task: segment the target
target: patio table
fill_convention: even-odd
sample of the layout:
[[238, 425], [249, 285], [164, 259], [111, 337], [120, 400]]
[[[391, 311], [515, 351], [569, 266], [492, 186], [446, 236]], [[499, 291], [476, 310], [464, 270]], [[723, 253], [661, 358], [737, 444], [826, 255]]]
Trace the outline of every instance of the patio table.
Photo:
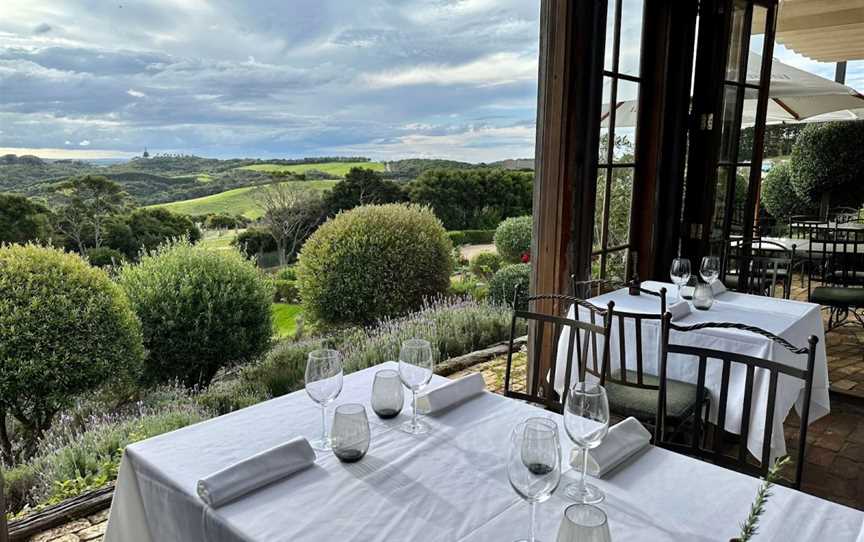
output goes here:
[[[806, 346], [808, 336], [815, 335], [819, 341], [816, 350], [810, 417], [812, 423], [830, 412], [829, 387], [823, 325], [819, 305], [810, 303], [751, 295], [727, 291], [717, 296], [709, 311], [696, 310], [674, 323], [685, 326], [703, 322], [735, 322], [760, 327], [781, 337], [798, 347]], [[793, 354], [764, 337], [739, 330], [702, 330], [685, 333], [672, 333], [672, 342], [761, 357], [806, 370], [806, 356]], [[780, 374], [777, 387], [771, 448], [772, 457], [783, 456], [786, 450], [782, 424], [793, 406], [801, 413], [804, 387], [803, 381]], [[747, 447], [757, 457], [761, 458], [769, 383], [766, 370], [756, 369]], [[624, 312], [655, 313], [659, 312], [659, 299], [650, 295], [631, 296], [626, 287], [588, 300], [601, 308], [614, 300], [616, 309]], [[739, 435], [743, 410], [746, 369], [734, 363], [730, 373], [729, 396], [725, 425], [726, 431]], [[660, 326], [658, 321], [646, 320], [642, 330], [643, 368], [646, 374], [657, 375], [660, 347]], [[696, 384], [698, 375], [698, 365], [691, 356], [670, 355], [667, 367], [668, 378]], [[710, 395], [709, 421], [716, 422], [723, 364], [718, 360], [708, 360], [705, 385]], [[635, 350], [636, 336], [634, 321], [625, 320], [625, 348], [628, 353], [627, 368], [636, 370]], [[610, 343], [610, 353], [614, 369], [618, 368], [620, 349], [617, 321], [613, 326]], [[665, 286], [669, 303], [676, 302], [677, 288], [672, 284], [648, 281], [642, 287], [656, 291]], [[564, 333], [558, 341], [557, 365], [563, 367], [566, 362], [569, 337]], [[563, 391], [565, 375], [563, 370], [556, 375], [555, 390]], [[589, 317], [585, 309], [580, 308], [580, 318], [585, 320]], [[603, 354], [602, 344], [598, 342], [598, 357]], [[574, 313], [571, 306], [567, 316], [573, 319]]]
[[[429, 435], [411, 436], [396, 429], [409, 411], [388, 422], [371, 417], [373, 439], [368, 455], [358, 463], [342, 464], [330, 453], [320, 453], [314, 466], [216, 509], [205, 507], [195, 494], [196, 479], [296, 436], [315, 437], [318, 419], [316, 406], [300, 391], [129, 446], [122, 461], [106, 536], [106, 542], [293, 541], [472, 541], [509, 540], [527, 532], [527, 507], [509, 486], [506, 469], [510, 430], [520, 421], [533, 415], [552, 418], [560, 425], [564, 458], [570, 456], [570, 446], [559, 415], [488, 392], [426, 420], [432, 426]], [[735, 536], [759, 485], [759, 480], [651, 446], [596, 483], [608, 496], [602, 507], [608, 512], [613, 540], [726, 540]], [[830, 533], [831, 540], [842, 541], [864, 537], [864, 513], [786, 488], [777, 487], [760, 524], [760, 540], [813, 540]], [[565, 462], [566, 471], [556, 495], [538, 507], [538, 536], [553, 541], [567, 501], [560, 488], [577, 477]], [[359, 402], [368, 405], [374, 371], [397, 366], [389, 362], [347, 376], [338, 403]], [[446, 381], [435, 375], [433, 385]]]

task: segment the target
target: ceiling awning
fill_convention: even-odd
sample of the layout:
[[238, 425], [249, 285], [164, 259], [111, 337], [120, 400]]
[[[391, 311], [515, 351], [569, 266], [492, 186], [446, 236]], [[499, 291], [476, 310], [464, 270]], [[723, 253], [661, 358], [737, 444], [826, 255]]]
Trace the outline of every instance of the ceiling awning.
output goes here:
[[[776, 42], [797, 53], [820, 62], [840, 62], [864, 59], [864, 0], [781, 0], [779, 8], [779, 17], [776, 36]], [[764, 28], [764, 21], [754, 21], [753, 28]]]

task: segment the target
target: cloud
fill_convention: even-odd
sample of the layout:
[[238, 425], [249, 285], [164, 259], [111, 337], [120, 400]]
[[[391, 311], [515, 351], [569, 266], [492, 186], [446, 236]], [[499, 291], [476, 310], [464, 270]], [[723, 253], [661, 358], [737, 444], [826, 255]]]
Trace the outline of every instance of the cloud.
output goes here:
[[90, 146], [91, 142], [88, 140], [83, 140], [79, 142], [79, 146]]
[[33, 29], [33, 34], [44, 34], [49, 32], [52, 30], [52, 26], [44, 22], [39, 24]]
[[136, 98], [143, 98], [147, 96], [145, 93], [131, 89], [129, 89], [125, 92], [129, 95]]
[[460, 85], [491, 86], [507, 84], [537, 79], [538, 63], [536, 56], [521, 55], [513, 53], [498, 53], [460, 65], [426, 65], [362, 75], [360, 80], [372, 88], [382, 88], [413, 85]]

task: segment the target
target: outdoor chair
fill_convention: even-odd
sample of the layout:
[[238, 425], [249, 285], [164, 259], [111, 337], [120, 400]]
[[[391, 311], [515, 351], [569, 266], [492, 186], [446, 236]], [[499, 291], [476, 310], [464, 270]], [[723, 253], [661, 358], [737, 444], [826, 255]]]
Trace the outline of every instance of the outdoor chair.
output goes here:
[[829, 210], [829, 219], [838, 224], [846, 223], [858, 220], [861, 218], [860, 210], [852, 207], [837, 207]]
[[778, 285], [782, 288], [781, 292], [783, 299], [789, 299], [791, 294], [791, 280], [795, 258], [795, 246], [790, 250], [777, 242], [764, 240], [729, 242], [726, 255], [724, 283], [728, 289], [744, 293], [763, 296], [776, 297]]
[[815, 229], [824, 229], [828, 227], [828, 220], [819, 217], [800, 215], [790, 216], [789, 227], [789, 236], [794, 239], [809, 239], [811, 235], [811, 231]]
[[586, 300], [624, 287], [625, 283], [616, 279], [601, 279], [577, 280], [575, 275], [571, 275], [571, 285], [574, 298]]
[[[590, 347], [596, 365], [597, 351], [608, 352], [609, 328], [611, 324], [611, 313], [614, 303], [610, 302], [608, 309], [600, 309], [578, 298], [563, 295], [549, 294], [528, 297], [528, 307], [543, 301], [553, 305], [552, 314], [517, 309], [513, 310], [504, 385], [504, 395], [513, 398], [539, 405], [549, 410], [563, 414], [563, 397], [554, 390], [554, 382], [559, 370], [564, 370], [564, 390], [569, 389], [575, 353], [579, 375], [584, 375], [583, 369], [587, 364]], [[513, 374], [513, 353], [515, 349], [516, 329], [519, 320], [525, 320], [534, 333], [534, 350], [526, 379], [524, 392], [514, 389]], [[590, 308], [597, 318], [589, 322], [558, 316], [564, 303]], [[564, 367], [558, 367], [558, 350], [559, 340], [562, 336], [567, 337], [567, 353]], [[549, 363], [543, 364], [545, 358]]]
[[[764, 477], [771, 466], [771, 444], [773, 434], [777, 386], [780, 375], [801, 380], [805, 389], [801, 408], [801, 421], [796, 453], [797, 457], [794, 478], [790, 484], [796, 489], [800, 487], [804, 459], [814, 372], [816, 337], [810, 335], [807, 347], [797, 348], [784, 339], [760, 328], [738, 323], [702, 323], [689, 326], [679, 326], [671, 323], [671, 314], [667, 313], [662, 322], [662, 349], [660, 363], [660, 388], [656, 410], [658, 414], [655, 426], [655, 445], [712, 462], [718, 465], [755, 476]], [[708, 360], [722, 363], [721, 387], [717, 405], [717, 420], [710, 440], [694, 432], [689, 443], [683, 443], [667, 436], [667, 413], [670, 403], [671, 380], [666, 377], [669, 354], [674, 354], [685, 363], [698, 363], [697, 387], [699, 401], [703, 398]], [[674, 343], [669, 332], [684, 333], [712, 329], [735, 329], [762, 336], [794, 354], [806, 355], [806, 370], [765, 359], [702, 347]], [[738, 396], [730, 397], [729, 388], [733, 367], [745, 370], [743, 408], [737, 453], [731, 454], [725, 435], [726, 412], [730, 401], [739, 401]], [[757, 377], [760, 382], [768, 381], [768, 390], [762, 450], [757, 464], [748, 456], [747, 445], [751, 422], [753, 393]]]
[[[855, 321], [864, 326], [864, 316], [861, 311], [864, 307], [864, 231], [846, 231], [835, 229], [826, 231], [814, 237], [810, 247], [816, 246], [820, 252], [822, 265], [812, 269], [808, 279], [809, 301], [820, 304], [829, 310], [828, 331]], [[815, 281], [822, 284], [811, 290], [810, 284]], [[855, 320], [848, 320], [851, 315]]]

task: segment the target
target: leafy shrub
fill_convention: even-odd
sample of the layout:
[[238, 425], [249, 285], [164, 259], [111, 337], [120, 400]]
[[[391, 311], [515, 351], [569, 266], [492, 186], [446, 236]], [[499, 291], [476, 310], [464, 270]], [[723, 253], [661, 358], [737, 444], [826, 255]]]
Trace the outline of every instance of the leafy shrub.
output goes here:
[[238, 227], [239, 225], [236, 217], [228, 214], [213, 214], [208, 216], [204, 223], [205, 227], [209, 229], [232, 229]]
[[461, 278], [451, 280], [451, 285], [448, 293], [453, 296], [465, 298], [468, 297], [478, 301], [482, 301], [486, 299], [489, 291], [488, 284], [477, 279], [473, 276], [463, 274]]
[[450, 256], [452, 246], [440, 222], [429, 209], [413, 205], [389, 204], [378, 206], [363, 206], [341, 213], [321, 226], [308, 240], [301, 251], [297, 271], [298, 281], [305, 314], [311, 319], [330, 324], [369, 323], [389, 316], [405, 314], [420, 307], [424, 299], [446, 292], [452, 267]]
[[202, 407], [212, 412], [217, 416], [226, 414], [258, 403], [267, 400], [270, 396], [263, 387], [252, 381], [240, 378], [235, 378], [230, 380], [212, 383], [208, 388], [197, 396], [196, 401]]
[[296, 270], [295, 270], [294, 266], [285, 266], [278, 270], [275, 275], [277, 279], [293, 281], [297, 280]]
[[[0, 346], [0, 395], [4, 406], [24, 428], [25, 455], [31, 454], [38, 439], [50, 426], [55, 414], [70, 403], [75, 395], [95, 389], [106, 381], [129, 376], [139, 371], [143, 355], [141, 328], [125, 296], [103, 271], [90, 266], [78, 256], [54, 249], [32, 245], [9, 245], [0, 247]], [[8, 460], [11, 453], [11, 442], [2, 442]]]
[[490, 277], [501, 268], [502, 260], [498, 253], [490, 252], [476, 254], [470, 261], [470, 271], [475, 275], [482, 277]]
[[167, 241], [178, 238], [187, 238], [193, 243], [201, 240], [201, 232], [192, 220], [184, 215], [178, 214], [162, 208], [137, 209], [128, 215], [116, 215], [107, 220], [105, 226], [105, 239], [103, 245], [121, 252], [130, 260], [136, 260], [141, 250], [152, 250]]
[[791, 168], [788, 162], [783, 162], [772, 168], [766, 175], [762, 182], [760, 201], [771, 216], [780, 221], [786, 221], [790, 216], [811, 214], [818, 211], [818, 204], [799, 198], [792, 185]]
[[262, 361], [244, 367], [240, 375], [240, 379], [262, 390], [272, 397], [277, 397], [302, 388], [305, 376], [305, 368], [308, 355], [311, 351], [322, 347], [321, 341], [310, 340], [297, 342], [289, 341], [283, 341], [276, 344]]
[[235, 250], [213, 251], [194, 246], [182, 239], [144, 254], [137, 265], [125, 265], [121, 270], [118, 279], [142, 322], [145, 346], [148, 351], [143, 379], [150, 383], [179, 379], [188, 386], [207, 384], [221, 367], [255, 359], [266, 351], [270, 344], [272, 325], [270, 307], [273, 297], [273, 287], [252, 263]]
[[523, 255], [530, 253], [533, 223], [531, 215], [505, 219], [497, 228], [494, 235], [494, 242], [498, 253], [504, 261], [514, 263], [522, 260]]
[[273, 283], [275, 288], [274, 297], [274, 302], [280, 302], [293, 304], [299, 302], [299, 292], [295, 281], [291, 280], [274, 279]]
[[276, 240], [268, 231], [258, 228], [248, 228], [235, 237], [231, 244], [238, 248], [242, 253], [248, 257], [252, 257], [263, 253], [272, 252], [277, 250]]
[[106, 247], [99, 247], [97, 248], [90, 248], [87, 252], [87, 259], [91, 265], [98, 267], [106, 267], [118, 265], [127, 260], [124, 254], [116, 250]]
[[0, 243], [24, 243], [32, 241], [46, 242], [51, 240], [53, 232], [51, 224], [51, 212], [44, 206], [20, 195], [10, 194], [0, 194]]
[[447, 232], [452, 242], [455, 246], [470, 244], [492, 244], [495, 230], [458, 230]]
[[830, 194], [833, 204], [841, 204], [845, 206], [858, 207], [864, 200], [864, 185], [861, 181], [861, 173], [864, 167], [864, 124], [864, 120], [809, 124], [798, 137], [791, 154], [791, 181], [797, 195], [803, 200], [817, 204], [821, 201], [823, 194]]
[[529, 294], [529, 289], [531, 269], [530, 264], [513, 264], [501, 268], [493, 277], [490, 282], [489, 289], [490, 300], [496, 303], [513, 307], [514, 301], [514, 292], [516, 295], [516, 308], [523, 309], [527, 309], [527, 298]]

